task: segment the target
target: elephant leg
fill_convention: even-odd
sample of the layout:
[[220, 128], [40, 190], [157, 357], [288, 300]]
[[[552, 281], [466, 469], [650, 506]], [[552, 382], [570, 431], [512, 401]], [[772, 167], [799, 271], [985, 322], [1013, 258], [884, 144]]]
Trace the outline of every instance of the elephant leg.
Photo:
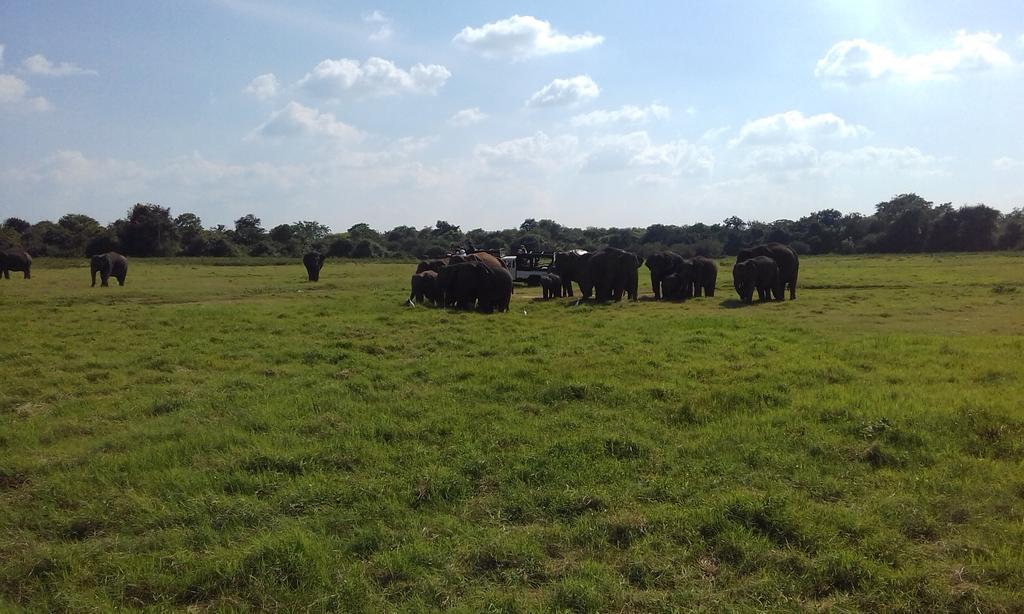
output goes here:
[[705, 289], [705, 295], [708, 297], [714, 297], [715, 292], [715, 288], [714, 284], [709, 284]]
[[3, 277], [6, 279], [10, 279], [10, 274], [9, 270], [5, 270], [7, 269], [3, 270]]
[[651, 275], [651, 280], [654, 296], [656, 300], [662, 298], [662, 281], [660, 276], [652, 272]]
[[123, 287], [125, 283], [125, 277], [126, 276], [122, 275], [117, 278], [119, 285]]
[[790, 300], [795, 300], [796, 296], [796, 290], [797, 280], [795, 275], [789, 282], [790, 296]]

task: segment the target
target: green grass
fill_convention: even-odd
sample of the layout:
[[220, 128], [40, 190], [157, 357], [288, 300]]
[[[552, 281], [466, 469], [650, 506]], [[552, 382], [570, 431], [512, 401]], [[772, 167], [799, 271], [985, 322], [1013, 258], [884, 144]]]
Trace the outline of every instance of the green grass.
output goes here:
[[301, 266], [216, 266], [214, 261], [131, 261], [126, 287], [89, 288], [87, 264], [38, 260], [31, 280], [0, 281], [2, 384], [0, 388], [0, 609], [93, 611], [126, 608], [214, 610], [409, 611], [448, 608], [464, 611], [626, 611], [810, 609], [934, 611], [1021, 611], [1024, 599], [1024, 257], [999, 255], [804, 258], [798, 301], [737, 308], [724, 260], [718, 296], [680, 304], [646, 301], [600, 306], [534, 300], [540, 289], [517, 289], [511, 312], [491, 316], [403, 306], [413, 265], [327, 262], [319, 284], [306, 283]]

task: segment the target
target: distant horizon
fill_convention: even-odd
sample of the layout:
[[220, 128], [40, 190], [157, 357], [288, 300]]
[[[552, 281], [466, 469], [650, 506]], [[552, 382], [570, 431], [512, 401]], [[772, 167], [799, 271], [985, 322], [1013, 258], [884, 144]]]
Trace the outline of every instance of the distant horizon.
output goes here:
[[326, 0], [188, 0], [174, 5], [124, 2], [99, 5], [42, 0], [0, 6], [0, 219], [14, 216], [35, 222], [78, 212], [108, 224], [140, 201], [198, 215], [212, 227], [253, 212], [269, 226], [306, 219], [337, 228], [364, 222], [375, 228], [424, 227], [441, 218], [468, 228], [498, 229], [527, 218], [550, 219], [571, 227], [635, 227], [718, 223], [729, 216], [768, 222], [826, 209], [869, 215], [875, 204], [909, 191], [956, 207], [981, 203], [1005, 213], [1024, 205], [1024, 143], [1019, 101], [1024, 100], [1024, 5], [1017, 3], [904, 2], [699, 4], [656, 2], [644, 6], [520, 3], [511, 6], [453, 2], [431, 7], [403, 1], [338, 5]]
[[[343, 233], [354, 225], [366, 223], [376, 231], [386, 231], [401, 227], [412, 227], [418, 230], [433, 227], [439, 221], [444, 221], [458, 227], [464, 232], [479, 230], [494, 232], [518, 228], [528, 219], [552, 221], [564, 227], [585, 230], [591, 228], [644, 229], [654, 225], [679, 226], [692, 226], [697, 224], [712, 225], [720, 225], [727, 219], [734, 216], [727, 214], [720, 219], [713, 221], [675, 222], [657, 221], [642, 225], [582, 225], [565, 223], [555, 218], [525, 218], [508, 226], [494, 227], [475, 226], [457, 223], [458, 221], [439, 216], [431, 223], [417, 225], [406, 223], [400, 223], [389, 226], [376, 226], [362, 220], [354, 220], [343, 228], [325, 224], [331, 228], [331, 233]], [[825, 210], [833, 209], [845, 215], [858, 214], [866, 216], [874, 215], [874, 206], [906, 194], [914, 194], [932, 203], [933, 207], [949, 203], [954, 209], [984, 205], [997, 210], [1003, 215], [1008, 215], [1024, 207], [1015, 207], [1009, 210], [1003, 210], [981, 202], [956, 204], [951, 201], [943, 201], [931, 200], [914, 192], [904, 192], [873, 204], [870, 212], [854, 211], [846, 211], [832, 207], [824, 207], [803, 213], [791, 218], [762, 219], [738, 217], [746, 224], [755, 223], [768, 225], [778, 221], [797, 221], [812, 214]], [[279, 225], [305, 221], [324, 223], [320, 220], [310, 219], [294, 219], [278, 221], [269, 221], [257, 212], [249, 211], [233, 219], [222, 222], [208, 223], [203, 217], [199, 216], [204, 228], [209, 229], [222, 225], [230, 229], [238, 219], [251, 214], [260, 220], [261, 227], [267, 230]], [[24, 220], [34, 225], [46, 221], [55, 223], [65, 215], [90, 215], [80, 211], [69, 211], [52, 218], [31, 219], [23, 215], [4, 215], [0, 220], [0, 225], [5, 220], [12, 217]], [[103, 226], [108, 226], [120, 219], [124, 219], [135, 204], [149, 204], [165, 207], [167, 206], [149, 201], [137, 201], [127, 207], [124, 214], [111, 220], [93, 218]], [[172, 217], [187, 213], [197, 214], [193, 211], [178, 211], [168, 206]]]

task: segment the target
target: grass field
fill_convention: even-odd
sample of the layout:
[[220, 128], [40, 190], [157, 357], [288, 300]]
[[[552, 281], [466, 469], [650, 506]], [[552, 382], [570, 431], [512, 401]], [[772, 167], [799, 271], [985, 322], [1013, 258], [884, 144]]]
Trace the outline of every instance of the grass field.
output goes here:
[[319, 284], [306, 283], [302, 266], [216, 266], [216, 261], [131, 261], [126, 287], [90, 288], [86, 263], [37, 261], [32, 280], [0, 280], [2, 383], [0, 387], [0, 609], [93, 611], [120, 608], [214, 610], [409, 611], [448, 608], [463, 611], [879, 610], [1022, 611], [1024, 599], [1024, 256], [998, 255], [803, 258], [798, 301], [738, 307], [724, 259], [716, 297], [677, 304], [646, 301], [599, 306], [535, 300], [540, 289], [517, 289], [510, 313], [489, 316], [403, 306], [413, 265], [327, 262]]

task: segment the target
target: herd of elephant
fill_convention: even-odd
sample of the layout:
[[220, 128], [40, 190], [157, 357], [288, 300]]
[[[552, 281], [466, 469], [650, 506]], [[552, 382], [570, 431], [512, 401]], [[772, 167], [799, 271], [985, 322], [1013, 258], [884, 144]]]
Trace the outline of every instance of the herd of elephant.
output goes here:
[[[714, 260], [703, 257], [686, 258], [674, 252], [663, 251], [644, 258], [623, 249], [608, 247], [592, 253], [579, 250], [556, 253], [552, 270], [539, 276], [543, 299], [574, 295], [572, 283], [576, 283], [583, 298], [601, 301], [620, 301], [624, 295], [630, 300], [638, 300], [638, 270], [644, 263], [648, 267], [655, 299], [680, 300], [703, 296], [714, 297], [718, 268]], [[475, 309], [487, 312], [507, 310], [512, 292], [512, 277], [500, 260], [484, 251], [469, 254], [420, 262], [411, 280], [410, 304], [430, 302], [436, 306]], [[769, 243], [740, 250], [733, 268], [734, 287], [742, 302], [751, 303], [756, 290], [760, 300], [784, 300], [785, 289], [789, 287], [790, 299], [795, 299], [799, 262], [797, 254], [790, 247], [777, 243]]]
[[[112, 277], [117, 280], [120, 286], [124, 286], [127, 273], [127, 259], [122, 255], [113, 251], [90, 256], [90, 265], [92, 281], [92, 286], [96, 286], [96, 276], [98, 272], [101, 280], [101, 286], [108, 286], [108, 280]], [[10, 279], [10, 272], [23, 272], [23, 279], [31, 279], [32, 256], [23, 248], [11, 248], [0, 252], [0, 276], [6, 279]]]
[[[578, 250], [556, 253], [553, 270], [539, 276], [543, 299], [574, 295], [572, 283], [577, 283], [583, 298], [601, 301], [620, 301], [625, 294], [629, 300], [638, 300], [638, 270], [644, 263], [648, 267], [655, 299], [683, 300], [703, 295], [713, 298], [717, 281], [717, 265], [714, 260], [700, 256], [688, 259], [674, 252], [663, 251], [644, 258], [623, 249], [607, 247], [594, 253]], [[487, 312], [508, 310], [513, 289], [512, 275], [501, 260], [485, 251], [420, 262], [411, 280], [410, 303], [430, 302], [435, 305]], [[733, 271], [734, 288], [742, 301], [750, 303], [756, 290], [760, 300], [784, 300], [785, 288], [789, 288], [790, 300], [795, 299], [799, 262], [797, 254], [788, 246], [778, 243], [769, 243], [740, 250]], [[102, 286], [107, 286], [111, 276], [123, 287], [127, 272], [127, 258], [112, 251], [89, 258], [93, 287], [99, 272]], [[9, 279], [12, 271], [22, 271], [25, 279], [31, 278], [32, 257], [22, 248], [12, 248], [0, 252], [0, 276]], [[304, 254], [303, 261], [309, 281], [317, 281], [326, 257], [315, 251]]]

